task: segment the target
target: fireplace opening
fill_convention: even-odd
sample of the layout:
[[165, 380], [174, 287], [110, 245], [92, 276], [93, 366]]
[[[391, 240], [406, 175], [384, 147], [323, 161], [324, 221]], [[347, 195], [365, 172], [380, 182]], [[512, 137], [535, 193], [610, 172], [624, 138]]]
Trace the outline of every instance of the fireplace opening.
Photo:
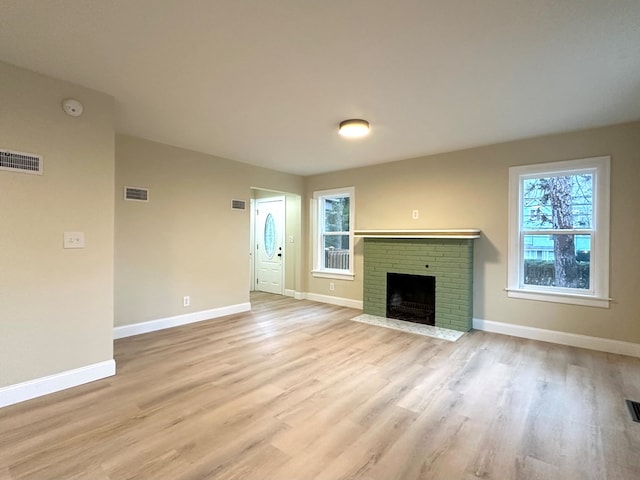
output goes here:
[[387, 285], [386, 314], [387, 318], [391, 318], [429, 325], [435, 325], [435, 277], [418, 275], [393, 273], [387, 272]]

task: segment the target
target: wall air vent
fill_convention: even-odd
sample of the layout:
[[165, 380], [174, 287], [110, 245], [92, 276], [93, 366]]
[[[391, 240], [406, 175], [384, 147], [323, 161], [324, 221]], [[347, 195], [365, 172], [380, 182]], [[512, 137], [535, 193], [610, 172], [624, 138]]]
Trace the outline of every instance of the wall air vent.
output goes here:
[[124, 199], [130, 201], [134, 201], [149, 202], [149, 188], [132, 187], [126, 186], [124, 188]]
[[640, 424], [640, 403], [626, 399], [626, 403], [630, 413], [633, 421], [635, 422], [639, 422]]
[[1, 149], [0, 152], [0, 170], [41, 175], [43, 172], [43, 156], [38, 155]]
[[231, 206], [232, 210], [238, 210], [242, 211], [246, 210], [246, 201], [244, 200], [239, 200], [235, 199], [231, 201]]

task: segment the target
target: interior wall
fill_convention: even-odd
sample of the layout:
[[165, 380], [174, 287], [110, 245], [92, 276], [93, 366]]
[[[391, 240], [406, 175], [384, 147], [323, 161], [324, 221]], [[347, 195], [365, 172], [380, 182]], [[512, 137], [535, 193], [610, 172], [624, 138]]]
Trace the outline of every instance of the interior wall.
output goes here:
[[[260, 185], [272, 190], [302, 194], [303, 186], [302, 178], [200, 153], [119, 134], [116, 138], [115, 325], [121, 326], [249, 302], [249, 244], [250, 210], [236, 211], [231, 209], [231, 199], [246, 200], [249, 206], [252, 185]], [[149, 202], [123, 201], [123, 186], [145, 187], [150, 189]], [[191, 305], [183, 308], [183, 296], [191, 296]]]
[[[637, 246], [640, 230], [637, 211], [640, 198], [640, 121], [621, 125], [529, 139], [490, 146], [307, 177], [305, 199], [305, 230], [309, 246], [309, 207], [314, 190], [355, 186], [355, 224], [358, 229], [480, 228], [483, 235], [475, 242], [474, 278], [474, 318], [632, 342], [640, 343], [640, 324], [637, 320], [640, 302], [636, 287], [640, 282], [640, 250]], [[609, 309], [542, 302], [507, 297], [508, 197], [508, 167], [590, 157], [611, 155], [611, 203], [610, 294], [613, 300]], [[314, 278], [309, 275], [312, 263], [309, 248], [305, 257], [307, 290], [312, 293], [362, 300], [362, 239], [355, 243], [355, 281], [345, 281]], [[419, 210], [419, 219], [412, 220], [412, 210]], [[329, 281], [335, 282], [335, 292], [329, 293]]]
[[302, 275], [301, 270], [303, 266], [301, 259], [302, 255], [301, 206], [301, 196], [294, 194], [286, 194], [286, 214], [285, 251], [286, 261], [285, 266], [286, 270], [285, 275], [285, 288], [288, 294], [293, 294], [302, 292], [301, 279]]
[[[0, 387], [11, 385], [113, 359], [113, 230], [114, 128], [113, 100], [110, 96], [72, 84], [47, 77], [0, 62], [0, 148], [43, 155], [44, 175], [37, 175], [0, 171]], [[63, 249], [63, 234], [66, 230], [85, 232], [86, 247], [82, 249]], [[70, 96], [84, 103], [84, 115], [76, 118], [65, 115], [60, 103]]]

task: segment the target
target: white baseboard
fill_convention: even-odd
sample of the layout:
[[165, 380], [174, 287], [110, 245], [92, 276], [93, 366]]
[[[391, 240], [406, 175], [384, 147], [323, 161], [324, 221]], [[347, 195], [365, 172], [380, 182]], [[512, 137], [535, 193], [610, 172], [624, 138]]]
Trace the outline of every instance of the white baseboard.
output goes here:
[[302, 300], [306, 299], [306, 294], [303, 292], [298, 292], [294, 290], [290, 289], [285, 289], [284, 294], [285, 296], [292, 297], [297, 300]]
[[576, 347], [611, 353], [631, 356], [640, 357], [640, 344], [569, 333], [518, 325], [473, 318], [473, 328], [477, 330], [508, 335]]
[[131, 336], [155, 331], [211, 319], [238, 313], [246, 312], [251, 310], [251, 304], [248, 302], [239, 304], [216, 308], [208, 310], [170, 317], [142, 322], [130, 325], [118, 326], [114, 328], [114, 339], [118, 339]]
[[0, 388], [0, 408], [19, 403], [28, 400], [77, 386], [115, 375], [116, 371], [116, 364], [113, 359], [94, 364], [32, 380]]
[[347, 307], [362, 310], [363, 308], [363, 301], [355, 300], [347, 298], [324, 295], [312, 293], [304, 293], [304, 299], [325, 303]]

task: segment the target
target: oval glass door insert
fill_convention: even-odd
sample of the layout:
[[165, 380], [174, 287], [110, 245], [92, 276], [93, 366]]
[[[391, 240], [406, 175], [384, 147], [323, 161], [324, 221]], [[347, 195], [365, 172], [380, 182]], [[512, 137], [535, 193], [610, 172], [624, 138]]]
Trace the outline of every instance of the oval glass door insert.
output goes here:
[[269, 213], [266, 218], [264, 226], [264, 241], [265, 253], [269, 260], [274, 256], [276, 247], [276, 229], [274, 217]]

